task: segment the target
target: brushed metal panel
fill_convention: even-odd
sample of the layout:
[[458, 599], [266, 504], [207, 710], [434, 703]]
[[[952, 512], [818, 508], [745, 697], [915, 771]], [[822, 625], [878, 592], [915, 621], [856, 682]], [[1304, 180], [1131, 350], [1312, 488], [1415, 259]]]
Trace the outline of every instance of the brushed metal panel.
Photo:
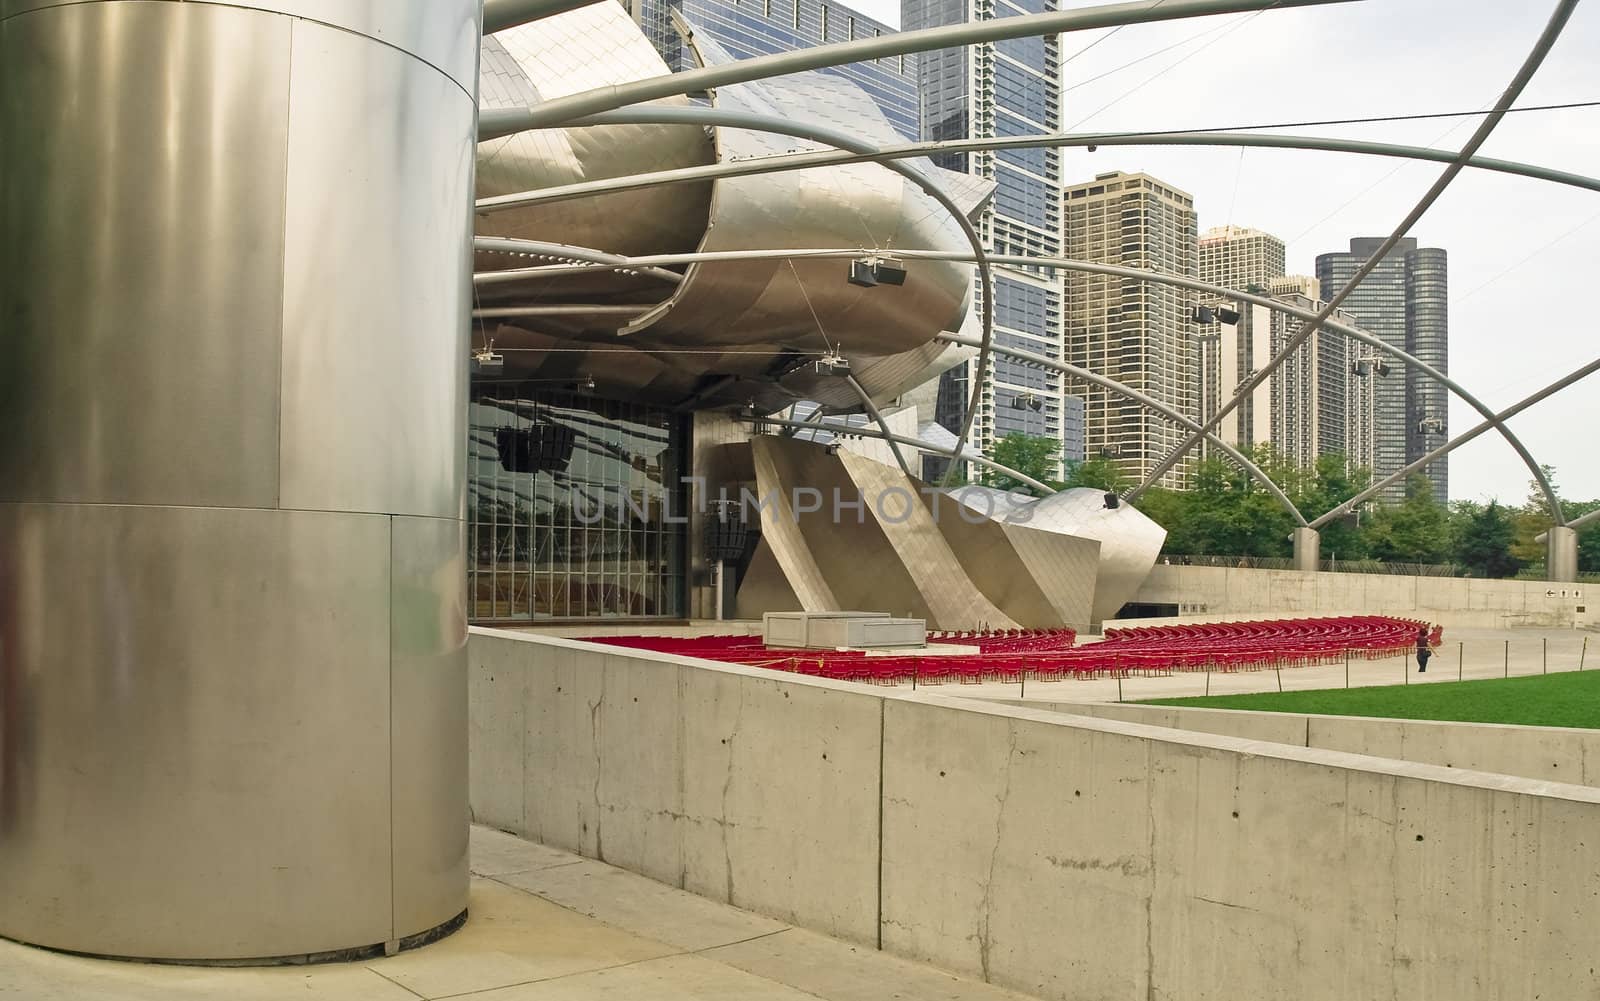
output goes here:
[[223, 6], [167, 3], [95, 3], [51, 9], [0, 23], [0, 323], [8, 352], [0, 385], [0, 500], [272, 507], [277, 494], [277, 406], [289, 40], [288, 21]]
[[[481, 0], [428, 0], [422, 3], [375, 3], [370, 0], [227, 0], [227, 6], [303, 17], [373, 38], [422, 59], [453, 78], [464, 91], [471, 93], [476, 72]], [[0, 0], [0, 18], [50, 7], [81, 4], [82, 0]], [[180, 6], [201, 6], [187, 1]]]
[[[1014, 546], [1012, 538], [1001, 523], [978, 515], [947, 494], [932, 494], [925, 501], [940, 532], [974, 585], [999, 608], [1021, 625], [1036, 628], [1074, 624], [1051, 601]], [[1081, 623], [1088, 623], [1087, 605], [1085, 601]], [[965, 489], [984, 490], [989, 488], [970, 487]], [[1088, 569], [1092, 583], [1093, 566]]]
[[0, 804], [0, 935], [62, 949], [151, 958], [236, 958], [300, 954], [383, 942], [390, 932], [389, 675], [389, 518], [356, 515], [231, 509], [0, 504], [0, 565], [11, 578], [0, 603], [6, 658], [0, 665], [0, 718], [8, 722]]
[[282, 380], [281, 507], [462, 518], [464, 514], [466, 367], [475, 114], [471, 101], [452, 83], [416, 60], [359, 36], [299, 20], [294, 29], [289, 129]]
[[[488, 110], [522, 107], [582, 90], [667, 74], [667, 66], [621, 4], [597, 3], [484, 38], [480, 76], [480, 106]], [[528, 131], [483, 143], [478, 148], [477, 195], [485, 198], [581, 181], [714, 163], [715, 151], [707, 130], [699, 127], [644, 125]], [[604, 248], [618, 254], [686, 252], [694, 250], [708, 224], [711, 182], [672, 185], [496, 212], [478, 218], [478, 234], [541, 239], [558, 232], [563, 243]], [[604, 293], [642, 287], [649, 304], [665, 293], [659, 280], [644, 282], [610, 273], [542, 281], [515, 289], [511, 302], [571, 297], [575, 302], [604, 300]], [[479, 255], [478, 266], [484, 269], [528, 265], [526, 260], [488, 253]], [[481, 289], [487, 301], [501, 298], [494, 285]], [[687, 98], [677, 97], [662, 103], [687, 106]]]
[[[775, 343], [816, 349], [839, 343], [854, 362], [923, 348], [940, 329], [958, 329], [965, 313], [973, 269], [953, 262], [912, 262], [904, 286], [863, 289], [845, 282], [846, 265], [838, 260], [768, 259], [692, 264], [670, 298], [648, 316], [624, 329], [642, 342], [654, 345]], [[895, 248], [967, 249], [962, 229], [928, 193], [877, 163], [720, 179], [713, 184], [710, 225], [700, 250], [858, 245]], [[714, 104], [723, 109], [754, 112], [841, 127], [866, 139], [891, 143], [902, 141], [864, 90], [834, 75], [813, 71], [715, 89]], [[818, 143], [767, 133], [724, 128], [717, 130], [717, 157], [726, 160], [820, 147]], [[730, 55], [703, 33], [691, 41], [706, 64], [728, 63]]]
[[1095, 622], [1114, 617], [1122, 605], [1132, 600], [1152, 568], [1166, 537], [1165, 529], [1126, 502], [1113, 509], [1105, 508], [1103, 491], [1075, 487], [1044, 498], [1011, 512], [1003, 520], [1030, 527], [1100, 541], [1099, 562], [1092, 613]]
[[1092, 611], [1100, 562], [1100, 543], [1095, 540], [1013, 524], [1002, 523], [1005, 534], [1024, 566], [1024, 573], [1035, 583], [1065, 624], [1086, 633], [1094, 621]]
[[466, 908], [468, 881], [467, 641], [464, 525], [452, 520], [395, 517], [392, 528], [391, 664], [393, 840], [393, 939], [439, 926]]
[[[897, 468], [846, 450], [834, 457], [824, 457], [841, 466], [866, 502], [867, 518], [878, 525], [894, 559], [898, 559], [916, 585], [929, 612], [926, 618], [936, 628], [1011, 628], [1019, 624], [992, 601], [971, 578], [934, 517], [933, 510], [920, 499], [921, 482], [908, 477]], [[861, 560], [840, 564], [838, 574], [860, 574]], [[800, 447], [823, 451], [819, 445], [792, 442]]]

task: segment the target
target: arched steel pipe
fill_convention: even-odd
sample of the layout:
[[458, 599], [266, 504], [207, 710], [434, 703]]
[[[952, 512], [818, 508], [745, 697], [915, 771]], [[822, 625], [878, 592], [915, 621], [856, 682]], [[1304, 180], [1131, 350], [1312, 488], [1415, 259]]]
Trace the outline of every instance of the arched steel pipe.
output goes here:
[[[1197, 421], [1133, 388], [1083, 368], [1032, 353], [997, 345], [994, 349], [996, 354], [1055, 371], [1099, 386], [1134, 402], [1183, 427], [1197, 430], [1200, 426]], [[1206, 437], [1269, 492], [1292, 515], [1299, 526], [1306, 527], [1308, 523], [1303, 515], [1278, 485], [1252, 460], [1232, 445], [1213, 433], [1208, 433]], [[935, 339], [947, 343], [972, 346], [973, 339], [954, 334], [940, 333]]]
[[[955, 459], [959, 449], [950, 449], [907, 436], [895, 435], [885, 431], [874, 431], [868, 428], [833, 429], [826, 425], [766, 417], [759, 418], [739, 415], [735, 419], [748, 423], [808, 430], [824, 429], [835, 430], [840, 434], [871, 438], [909, 446], [920, 451], [946, 456]], [[1056, 489], [1015, 470], [981, 456], [967, 454], [961, 457], [961, 461], [969, 461], [1009, 476], [1041, 492], [1041, 496], [1057, 493]]]
[[[945, 153], [993, 150], [1103, 146], [1147, 146], [1244, 147], [1336, 152], [1449, 163], [1457, 156], [1456, 151], [1340, 138], [1234, 132], [1189, 132], [1185, 133], [1047, 133], [1030, 136], [992, 137], [910, 143], [884, 147], [875, 155], [826, 150], [779, 154], [730, 162], [613, 177], [478, 199], [475, 211], [484, 214], [535, 205], [678, 183], [689, 183]], [[1470, 167], [1551, 182], [1600, 193], [1600, 178], [1502, 159], [1474, 156], [1467, 161]]]
[[485, 0], [483, 7], [483, 23], [482, 32], [486, 35], [590, 5], [601, 0]]
[[908, 477], [914, 476], [901, 451], [899, 442], [896, 441], [886, 421], [866, 391], [852, 374], [846, 377], [848, 383], [857, 394], [868, 413], [878, 425], [901, 471]]
[[[630, 107], [588, 116], [576, 125], [653, 124], [689, 124], [761, 131], [814, 141], [860, 154], [878, 153], [879, 146], [841, 130], [817, 124], [795, 122], [774, 116], [707, 108], [674, 106], [670, 107]], [[957, 459], [968, 443], [981, 400], [983, 383], [993, 339], [994, 283], [988, 253], [970, 219], [947, 193], [914, 166], [891, 160], [882, 165], [910, 181], [945, 208], [969, 242], [982, 287], [981, 320], [982, 341], [976, 361], [977, 377], [958, 438]], [[958, 466], [953, 462], [941, 483], [947, 486]]]
[[[1454, 438], [1330, 510], [1313, 521], [1309, 527], [1318, 528], [1336, 518], [1344, 515], [1391, 484], [1402, 481], [1407, 477], [1494, 427], [1501, 425], [1512, 417], [1600, 369], [1600, 359], [1596, 359], [1520, 401], [1496, 413], [1493, 420], [1485, 420], [1470, 430]], [[1568, 528], [1577, 523], [1570, 522]]]
[[546, 305], [504, 307], [491, 307], [474, 309], [471, 314], [474, 319], [552, 316], [635, 316], [648, 310], [648, 305], [629, 306], [625, 305], [577, 304], [550, 304]]
[[[1267, 296], [1222, 287], [1181, 276], [1070, 259], [991, 254], [990, 262], [1000, 265], [1047, 268], [1108, 275], [1182, 287], [1216, 297], [1248, 302], [1303, 319], [1314, 319], [1317, 313]], [[1357, 327], [1330, 320], [1322, 326], [1389, 355], [1440, 383], [1487, 419], [1523, 460], [1538, 483], [1557, 524], [1565, 524], [1559, 503], [1541, 467], [1507, 425], [1496, 420], [1493, 411], [1453, 379], [1414, 356]], [[828, 249], [731, 251], [706, 254], [676, 254], [643, 256], [626, 259], [631, 267], [692, 263], [704, 260], [732, 260], [774, 256], [849, 257], [864, 253], [859, 248], [832, 248]], [[909, 259], [967, 260], [964, 254], [939, 251], [896, 250], [896, 256]]]
[[[637, 272], [675, 284], [681, 283], [683, 276], [657, 267], [632, 265], [629, 258], [588, 248], [556, 243], [507, 238], [478, 236], [474, 238], [474, 250], [479, 252], [502, 253], [514, 256], [555, 258], [604, 266], [616, 270]], [[474, 284], [486, 283], [479, 280], [488, 276], [515, 275], [517, 280], [541, 272], [548, 272], [544, 267], [475, 273]]]
[[[1575, 530], [1583, 528], [1600, 520], [1600, 507], [1566, 523], [1564, 527]], [[1547, 542], [1549, 537], [1548, 531], [1535, 536], [1535, 541], [1542, 543]]]
[[1230, 13], [1343, 3], [1351, 0], [1142, 0], [1131, 2], [976, 21], [823, 45], [596, 88], [521, 109], [490, 110], [480, 113], [479, 141], [530, 130], [570, 125], [577, 119], [603, 111], [729, 85], [880, 58], [985, 42]]
[[[1579, 0], [1560, 0], [1543, 31], [1495, 105], [1448, 166], [1377, 249], [1365, 259], [1352, 276], [1307, 323], [1302, 324], [1265, 365], [1250, 374], [1216, 413], [1204, 422], [1203, 431], [1213, 430], [1332, 316], [1339, 307], [1380, 264], [1457, 177], [1509, 111], [1560, 36]], [[1177, 464], [1204, 436], [1194, 432], [1158, 463], [1128, 495], [1131, 501]], [[1545, 493], [1558, 525], [1563, 523], [1559, 501], [1541, 469], [1534, 465], [1535, 476]], [[1486, 410], [1479, 410], [1492, 422], [1494, 417]]]

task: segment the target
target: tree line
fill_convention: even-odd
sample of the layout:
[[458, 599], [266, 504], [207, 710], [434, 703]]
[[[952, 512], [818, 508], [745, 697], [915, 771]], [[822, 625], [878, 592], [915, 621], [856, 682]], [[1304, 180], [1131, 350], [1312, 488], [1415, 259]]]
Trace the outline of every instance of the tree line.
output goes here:
[[[1541, 491], [1531, 484], [1529, 497], [1519, 506], [1469, 501], [1437, 502], [1426, 477], [1415, 475], [1407, 483], [1403, 499], [1394, 503], [1366, 502], [1353, 514], [1323, 525], [1320, 550], [1326, 560], [1455, 565], [1464, 575], [1504, 578], [1545, 561], [1545, 545], [1534, 540], [1553, 524]], [[1192, 464], [1187, 490], [1152, 488], [1142, 493], [1136, 506], [1169, 532], [1162, 552], [1170, 555], [1236, 557], [1289, 557], [1295, 519], [1265, 487], [1223, 458], [1206, 457]], [[1343, 454], [1325, 454], [1306, 469], [1261, 444], [1250, 456], [1309, 520], [1355, 496], [1372, 482], [1368, 469], [1347, 470]], [[1052, 480], [1061, 444], [1052, 439], [1013, 432], [995, 444], [993, 460], [1056, 488], [1082, 487], [1119, 492], [1132, 485], [1116, 461], [1103, 457], [1068, 464], [1066, 480]], [[1600, 573], [1600, 522], [1579, 530], [1579, 571]], [[1562, 497], [1565, 514], [1570, 519], [1600, 507], [1600, 499], [1577, 501]], [[1031, 493], [1024, 483], [992, 472], [982, 482], [995, 487]], [[1546, 467], [1546, 475], [1554, 483], [1554, 471]]]

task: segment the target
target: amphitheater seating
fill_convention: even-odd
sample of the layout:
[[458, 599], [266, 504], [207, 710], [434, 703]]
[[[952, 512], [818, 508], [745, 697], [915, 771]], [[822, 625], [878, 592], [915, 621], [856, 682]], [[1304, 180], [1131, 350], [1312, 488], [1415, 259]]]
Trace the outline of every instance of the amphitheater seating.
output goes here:
[[941, 655], [896, 654], [872, 657], [861, 651], [805, 650], [766, 647], [759, 636], [714, 635], [701, 637], [625, 636], [593, 637], [592, 642], [848, 681], [888, 685], [910, 682], [923, 684], [1040, 681], [1162, 675], [1192, 671], [1256, 671], [1338, 663], [1348, 655], [1370, 659], [1403, 655], [1414, 649], [1419, 630], [1428, 628], [1432, 645], [1442, 643], [1442, 628], [1417, 621], [1383, 616], [1346, 617], [1209, 623], [1109, 629], [1103, 641], [1077, 645], [1072, 629], [986, 630], [930, 633], [929, 643], [977, 648], [978, 652]]

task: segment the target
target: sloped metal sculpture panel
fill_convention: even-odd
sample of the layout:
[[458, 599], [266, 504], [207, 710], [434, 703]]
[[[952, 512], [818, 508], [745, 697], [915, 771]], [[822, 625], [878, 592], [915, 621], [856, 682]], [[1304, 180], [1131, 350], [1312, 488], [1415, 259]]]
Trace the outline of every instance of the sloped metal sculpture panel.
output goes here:
[[1097, 540], [1100, 544], [1100, 561], [1093, 606], [1093, 619], [1097, 622], [1114, 617], [1119, 609], [1133, 598], [1153, 567], [1166, 537], [1164, 529], [1128, 503], [1122, 502], [1115, 508], [1106, 507], [1106, 492], [1085, 488], [1075, 488], [1042, 498], [1007, 515], [1005, 519], [1009, 524], [1021, 524], [1036, 529]]
[[[750, 442], [757, 479], [762, 541], [739, 589], [738, 614], [753, 617], [766, 610], [868, 610], [925, 617], [932, 628], [952, 629], [1069, 626], [1082, 630], [1103, 618], [1100, 589], [1110, 579], [1112, 612], [1128, 599], [1127, 578], [1144, 578], [1136, 560], [1146, 537], [1136, 546], [1111, 545], [1112, 561], [1100, 540], [1063, 529], [1069, 514], [1094, 530], [1122, 529], [1143, 532], [1143, 515], [1102, 526], [1072, 506], [1046, 509], [1038, 522], [1022, 516], [1041, 502], [1011, 502], [1005, 516], [996, 517], [979, 493], [987, 488], [964, 488], [960, 494], [941, 493], [885, 464], [846, 451], [831, 455], [818, 444], [785, 437], [759, 436]], [[758, 517], [752, 504], [745, 516]]]

